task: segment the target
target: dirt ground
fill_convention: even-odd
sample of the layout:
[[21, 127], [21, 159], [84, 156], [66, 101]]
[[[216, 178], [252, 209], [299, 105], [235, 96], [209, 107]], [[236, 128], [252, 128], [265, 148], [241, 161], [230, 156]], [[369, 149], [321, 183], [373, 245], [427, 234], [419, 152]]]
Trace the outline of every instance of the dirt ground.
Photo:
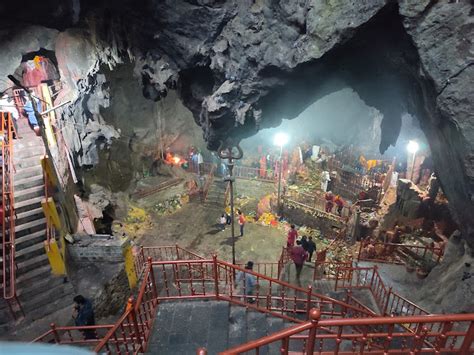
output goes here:
[[[228, 261], [232, 260], [232, 242], [230, 225], [223, 232], [217, 227], [217, 220], [220, 212], [197, 203], [190, 203], [171, 215], [161, 216], [152, 215], [152, 225], [136, 242], [144, 246], [169, 245], [177, 244], [182, 247], [198, 253], [204, 256], [210, 256], [215, 253], [220, 258]], [[276, 262], [280, 256], [281, 248], [286, 244], [286, 231], [273, 227], [265, 226], [255, 223], [246, 223], [243, 237], [236, 237], [236, 262], [245, 262], [249, 260], [264, 262]], [[239, 236], [239, 226], [236, 222], [234, 235]]]

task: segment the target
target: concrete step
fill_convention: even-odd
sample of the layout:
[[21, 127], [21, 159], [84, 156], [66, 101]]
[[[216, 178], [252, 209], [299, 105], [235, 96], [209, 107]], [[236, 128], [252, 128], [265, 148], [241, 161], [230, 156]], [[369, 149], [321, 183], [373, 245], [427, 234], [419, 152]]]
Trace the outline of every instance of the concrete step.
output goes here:
[[246, 315], [247, 311], [244, 307], [236, 306], [230, 306], [229, 323], [229, 327], [228, 336], [229, 348], [237, 346], [246, 342], [247, 338]]
[[[282, 318], [271, 317], [267, 317], [267, 335], [270, 335], [282, 330], [287, 327], [294, 325], [293, 323], [285, 323]], [[279, 354], [280, 352], [281, 342], [274, 342], [274, 343], [268, 345], [268, 353], [271, 354]]]
[[17, 295], [22, 303], [23, 302], [31, 298], [35, 297], [35, 295], [40, 294], [51, 288], [64, 283], [64, 277], [54, 277], [49, 273], [44, 275], [44, 277], [36, 277], [35, 281], [27, 284], [23, 284], [22, 287], [17, 287]]
[[45, 154], [43, 150], [35, 146], [32, 146], [19, 151], [14, 151], [14, 158], [15, 164], [18, 160], [22, 159], [26, 159], [33, 158], [40, 160], [44, 155]]
[[42, 266], [47, 265], [49, 266], [49, 262], [47, 257], [45, 253], [41, 254], [34, 257], [17, 263], [17, 275], [19, 276], [29, 272], [30, 271]]
[[[19, 239], [23, 237], [46, 229], [46, 221], [45, 217], [40, 219], [31, 221], [30, 222], [15, 226], [15, 240]], [[0, 233], [0, 237], [2, 237], [2, 233]]]
[[26, 148], [33, 147], [41, 147], [44, 151], [44, 145], [41, 138], [36, 136], [36, 135], [33, 136], [29, 134], [27, 134], [27, 138], [23, 137], [14, 141], [14, 147], [15, 151], [18, 151]]
[[33, 198], [19, 202], [15, 202], [15, 210], [17, 214], [32, 210], [41, 207], [41, 202], [44, 198], [43, 196], [39, 196], [34, 198]]
[[14, 149], [13, 155], [15, 164], [16, 163], [25, 159], [35, 159], [39, 161], [44, 154], [44, 150], [37, 146], [31, 146], [21, 149]]
[[44, 265], [37, 268], [27, 273], [20, 275], [18, 275], [16, 280], [16, 284], [19, 289], [27, 289], [30, 284], [35, 282], [37, 280], [48, 279], [51, 275], [51, 269], [49, 263], [46, 265]]
[[29, 234], [34, 231], [37, 231], [43, 229], [46, 224], [46, 218], [40, 218], [20, 225], [16, 225], [15, 228], [15, 235], [18, 235], [18, 237]]
[[14, 180], [19, 180], [35, 176], [42, 175], [43, 173], [42, 168], [39, 164], [38, 166], [34, 166], [26, 168], [22, 168], [22, 169], [17, 168], [15, 173], [14, 176]]
[[46, 229], [41, 229], [41, 230], [28, 234], [26, 234], [22, 236], [16, 236], [15, 241], [16, 248], [17, 250], [28, 247], [34, 245], [38, 243], [42, 243], [46, 238]]
[[19, 225], [35, 220], [39, 219], [44, 218], [44, 213], [42, 207], [40, 207], [31, 210], [16, 214], [15, 224], [19, 226]]
[[31, 245], [25, 248], [21, 248], [21, 249], [16, 248], [15, 256], [15, 260], [18, 262], [40, 255], [45, 253], [45, 249], [43, 243], [39, 243]]
[[21, 301], [23, 308], [29, 319], [34, 320], [40, 319], [56, 311], [56, 310], [72, 304], [73, 294], [74, 296], [74, 290], [71, 284], [69, 283], [64, 284], [62, 283], [45, 291], [30, 299]]
[[149, 354], [179, 354], [188, 355], [195, 354], [198, 347], [206, 347], [209, 354], [216, 354], [228, 348], [229, 305], [227, 302], [211, 301], [196, 301], [192, 302], [162, 302], [159, 306], [157, 318], [155, 322], [147, 352]]
[[45, 193], [43, 184], [39, 186], [35, 186], [27, 189], [21, 190], [15, 190], [14, 194], [15, 198], [15, 203], [24, 201], [44, 196]]
[[44, 185], [44, 177], [42, 173], [41, 174], [35, 175], [33, 176], [20, 179], [14, 179], [14, 183], [15, 191], [32, 188], [37, 186]]
[[41, 156], [34, 156], [27, 158], [17, 160], [19, 161], [14, 161], [15, 170], [18, 171], [22, 169], [38, 166], [41, 166], [40, 157]]
[[[263, 313], [252, 311], [247, 311], [247, 342], [261, 338], [267, 335], [267, 330], [268, 326], [267, 321], [267, 316]], [[264, 346], [259, 349], [259, 354], [264, 355], [269, 354], [268, 346]]]

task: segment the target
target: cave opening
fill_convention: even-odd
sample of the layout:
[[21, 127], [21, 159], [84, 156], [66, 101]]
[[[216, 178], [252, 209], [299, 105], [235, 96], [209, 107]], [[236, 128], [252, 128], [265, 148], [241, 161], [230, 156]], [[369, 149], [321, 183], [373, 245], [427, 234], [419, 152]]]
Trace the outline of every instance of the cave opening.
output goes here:
[[[466, 0], [449, 2], [421, 1], [322, 2], [318, 1], [155, 1], [147, 2], [119, 1], [110, 12], [105, 1], [95, 4], [77, 0], [58, 6], [48, 19], [31, 19], [29, 14], [18, 17], [36, 26], [26, 26], [3, 42], [19, 25], [2, 24], [0, 46], [6, 55], [0, 61], [0, 73], [13, 74], [25, 86], [31, 86], [50, 102], [32, 115], [48, 111], [45, 127], [27, 130], [25, 112], [19, 112], [20, 127], [13, 143], [3, 129], [2, 155], [2, 183], [14, 191], [15, 214], [3, 215], [9, 197], [2, 194], [3, 237], [14, 219], [18, 233], [15, 248], [3, 247], [2, 262], [17, 256], [17, 268], [3, 267], [4, 286], [12, 285], [18, 272], [19, 305], [24, 304], [31, 318], [50, 320], [50, 310], [75, 292], [85, 295], [103, 316], [114, 313], [112, 321], [129, 318], [115, 314], [135, 287], [142, 291], [135, 308], [129, 303], [125, 311], [140, 314], [143, 297], [157, 297], [156, 307], [171, 304], [176, 299], [215, 298], [294, 322], [322, 299], [339, 310], [341, 303], [352, 312], [323, 314], [322, 318], [356, 316], [368, 330], [365, 317], [379, 316], [392, 325], [400, 315], [418, 315], [416, 327], [406, 325], [405, 317], [398, 322], [403, 337], [414, 337], [433, 314], [451, 313], [449, 320], [466, 321], [456, 313], [472, 312], [473, 215], [472, 77], [472, 21]], [[375, 343], [342, 328], [341, 346], [368, 352]], [[426, 335], [442, 353], [447, 334]], [[231, 339], [226, 326], [235, 321], [224, 311], [221, 337]], [[24, 283], [40, 273], [43, 279], [30, 290]], [[247, 294], [247, 276], [255, 277], [256, 289]], [[452, 324], [441, 318], [438, 328], [450, 333]], [[466, 339], [473, 339], [470, 323], [460, 330]], [[375, 284], [386, 285], [383, 298], [371, 287]], [[238, 152], [241, 147], [244, 156], [229, 160], [224, 155]], [[13, 151], [15, 169], [4, 163]], [[53, 295], [60, 295], [54, 305], [43, 305]], [[58, 282], [57, 275], [69, 276], [71, 283]], [[152, 341], [152, 352], [163, 352], [157, 342]], [[397, 341], [384, 346], [403, 351]], [[289, 301], [293, 297], [310, 300], [305, 304]], [[212, 320], [219, 316], [206, 301]], [[0, 306], [0, 328], [6, 318]], [[63, 330], [55, 328], [41, 340]], [[149, 255], [155, 263], [143, 265]], [[209, 350], [218, 348], [208, 339]], [[49, 0], [43, 10], [58, 1]], [[180, 331], [193, 325], [182, 323]]]

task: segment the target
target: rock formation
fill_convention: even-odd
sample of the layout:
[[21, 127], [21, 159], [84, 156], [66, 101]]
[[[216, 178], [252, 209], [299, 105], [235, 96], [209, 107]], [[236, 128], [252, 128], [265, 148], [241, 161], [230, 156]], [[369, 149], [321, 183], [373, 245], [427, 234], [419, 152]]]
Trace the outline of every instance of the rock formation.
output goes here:
[[[258, 128], [277, 125], [282, 118], [292, 118], [321, 96], [344, 87], [352, 87], [367, 104], [375, 107], [383, 114], [381, 151], [395, 143], [400, 129], [401, 115], [407, 112], [417, 117], [430, 143], [437, 174], [466, 240], [474, 247], [474, 131], [472, 127], [474, 62], [473, 39], [474, 25], [473, 9], [469, 1], [401, 0], [344, 1], [294, 0], [290, 1], [250, 0], [191, 0], [135, 1], [129, 0], [93, 2], [48, 0], [40, 3], [27, 1], [36, 11], [23, 11], [28, 4], [13, 2], [0, 5], [2, 17], [0, 75], [12, 74], [24, 54], [41, 49], [54, 50], [63, 81], [69, 90], [64, 97], [74, 100], [61, 119], [74, 126], [67, 135], [79, 165], [96, 165], [98, 161], [97, 143], [105, 146], [121, 134], [102, 120], [101, 108], [109, 107], [104, 70], [112, 70], [121, 63], [131, 61], [144, 96], [152, 100], [161, 100], [170, 89], [177, 89], [180, 98], [202, 129], [209, 148], [216, 149], [223, 140], [238, 142], [241, 138], [254, 134]], [[4, 87], [9, 85], [4, 79], [0, 85]]]

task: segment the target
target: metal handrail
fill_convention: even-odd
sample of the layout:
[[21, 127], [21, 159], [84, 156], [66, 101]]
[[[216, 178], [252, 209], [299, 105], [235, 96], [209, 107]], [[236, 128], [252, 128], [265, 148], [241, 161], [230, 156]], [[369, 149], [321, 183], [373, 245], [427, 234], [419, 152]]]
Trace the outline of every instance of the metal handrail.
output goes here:
[[[335, 342], [335, 349], [332, 350], [332, 354], [350, 354], [355, 353], [374, 354], [389, 353], [392, 338], [400, 338], [405, 340], [405, 350], [410, 353], [429, 352], [459, 354], [473, 353], [472, 344], [474, 337], [474, 314], [444, 315], [438, 315], [403, 317], [382, 317], [343, 319], [320, 319], [321, 313], [318, 309], [312, 309], [310, 313], [311, 320], [305, 323], [291, 327], [253, 341], [232, 348], [220, 353], [220, 355], [230, 355], [239, 354], [258, 349], [264, 346], [282, 341], [281, 354], [288, 354], [290, 340], [305, 340], [305, 345], [303, 350], [304, 354], [313, 354], [317, 342], [319, 351], [323, 350], [324, 340]], [[416, 333], [396, 331], [395, 325], [418, 324]], [[345, 340], [352, 342], [353, 351], [339, 351], [340, 343]], [[452, 329], [452, 323], [466, 323], [466, 330], [462, 331]], [[379, 331], [367, 333], [368, 326], [382, 326]], [[343, 333], [344, 327], [366, 329], [359, 333], [346, 329], [348, 331]], [[381, 348], [376, 348], [369, 340], [381, 341]], [[426, 347], [426, 339], [434, 338], [430, 347]], [[407, 339], [413, 339], [413, 343], [408, 350]], [[456, 343], [457, 337], [463, 337], [462, 343]], [[429, 329], [433, 329], [439, 324], [437, 331], [429, 330], [426, 325], [431, 325]], [[337, 332], [327, 331], [336, 328]], [[301, 334], [308, 331], [308, 334]], [[359, 349], [355, 348], [359, 345]]]
[[14, 183], [13, 146], [13, 128], [12, 117], [10, 113], [1, 112], [2, 144], [2, 206], [3, 210], [2, 233], [2, 256], [3, 260], [2, 264], [3, 278], [3, 298], [7, 300], [16, 299], [16, 278], [15, 255], [15, 218], [14, 195]]
[[[444, 249], [440, 247], [431, 246], [423, 245], [407, 244], [399, 243], [392, 243], [376, 242], [372, 244], [375, 246], [383, 246], [384, 250], [391, 250], [391, 254], [392, 253], [399, 249], [403, 250], [404, 249], [408, 250], [421, 258], [425, 258], [425, 257], [429, 250], [435, 257], [431, 259], [436, 263], [439, 263], [444, 253]], [[363, 247], [363, 243], [361, 241], [359, 248], [358, 261], [365, 261], [386, 263], [399, 264], [403, 265], [406, 263], [402, 260], [398, 261], [392, 261], [385, 259], [375, 258], [361, 257], [361, 252]]]
[[[392, 288], [385, 286], [376, 266], [370, 267], [340, 267], [337, 273], [335, 289], [342, 288], [350, 289], [353, 288], [366, 288], [370, 290], [380, 310], [382, 315], [404, 314], [404, 308], [407, 311], [412, 310], [412, 316], [416, 313], [420, 314], [429, 315], [430, 313], [426, 310], [392, 290]], [[354, 273], [358, 273], [354, 283]], [[338, 285], [340, 280], [342, 282], [342, 286]], [[342, 273], [343, 277], [339, 277]]]

